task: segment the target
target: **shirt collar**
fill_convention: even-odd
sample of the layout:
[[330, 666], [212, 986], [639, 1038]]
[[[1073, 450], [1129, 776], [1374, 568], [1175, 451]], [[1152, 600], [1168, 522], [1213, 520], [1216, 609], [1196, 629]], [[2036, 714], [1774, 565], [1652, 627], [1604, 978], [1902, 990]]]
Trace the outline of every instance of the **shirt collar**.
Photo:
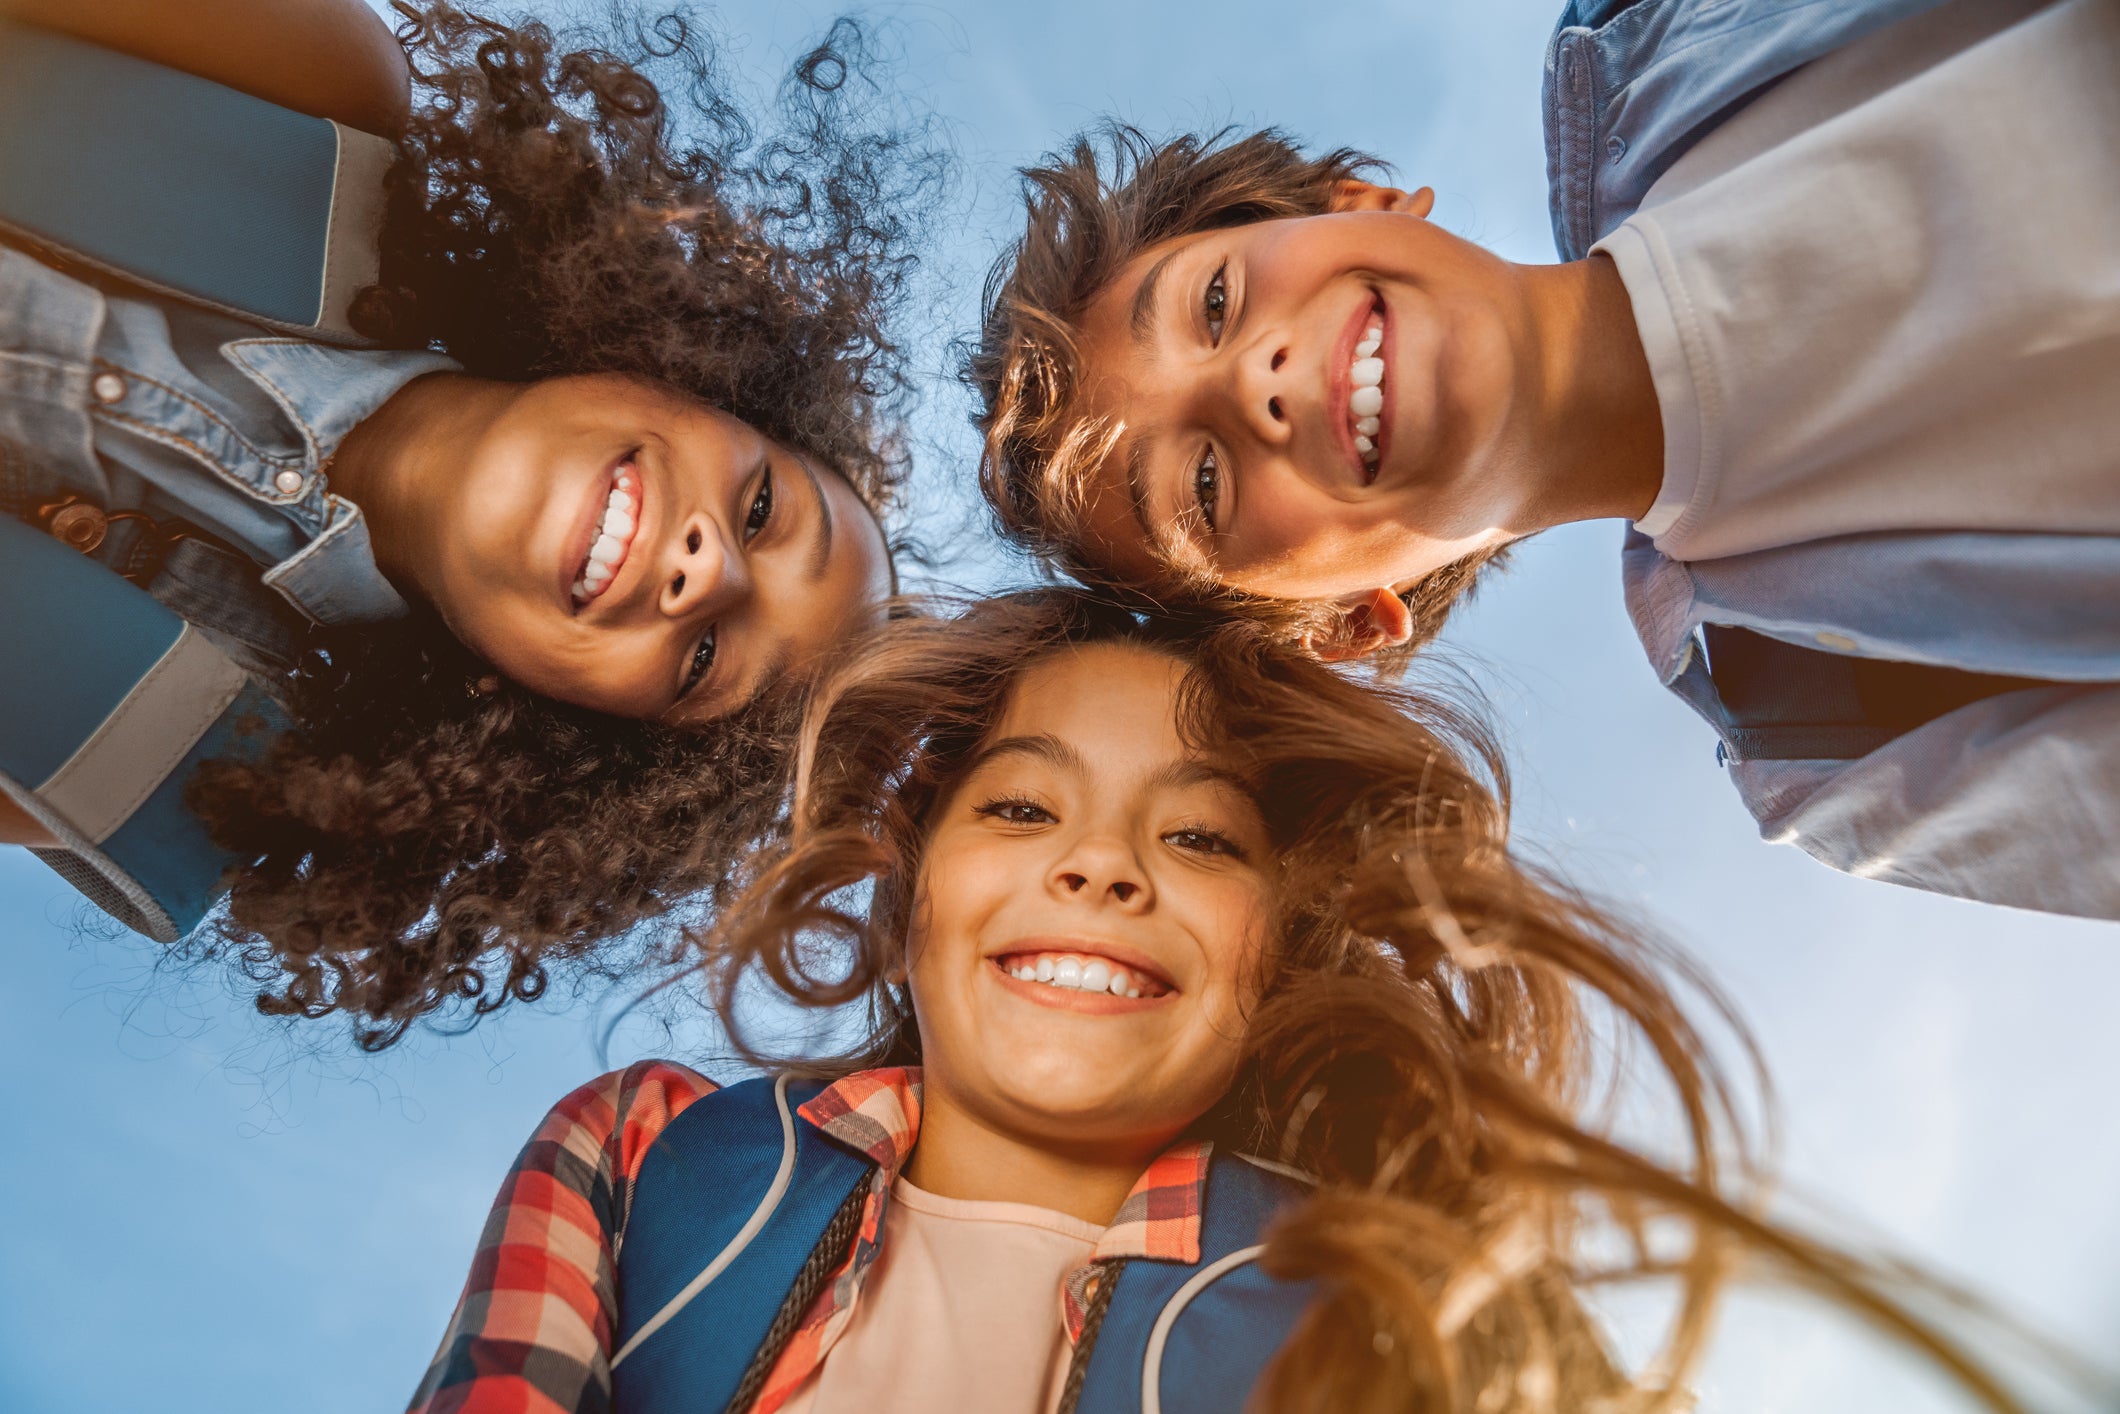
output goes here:
[[[1134, 1257], [1191, 1264], [1200, 1260], [1200, 1234], [1212, 1144], [1204, 1140], [1181, 1140], [1158, 1157], [1137, 1181], [1094, 1250], [1091, 1261]], [[882, 1172], [881, 1186], [887, 1188], [910, 1157], [918, 1138], [922, 1098], [921, 1070], [915, 1066], [861, 1071], [831, 1084], [798, 1109], [800, 1114], [829, 1138], [875, 1162]]]
[[293, 338], [262, 337], [231, 341], [221, 351], [282, 407], [299, 429], [317, 466], [329, 460], [347, 435], [412, 380], [431, 372], [459, 370], [459, 365], [446, 356], [428, 351], [347, 349]]

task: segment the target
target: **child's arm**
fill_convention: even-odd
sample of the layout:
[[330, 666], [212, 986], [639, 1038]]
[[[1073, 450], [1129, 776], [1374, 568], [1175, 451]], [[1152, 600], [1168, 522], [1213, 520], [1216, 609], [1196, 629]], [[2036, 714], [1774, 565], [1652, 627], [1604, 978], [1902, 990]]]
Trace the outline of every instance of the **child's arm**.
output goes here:
[[360, 0], [157, 0], [0, 0], [0, 16], [81, 39], [214, 81], [294, 110], [388, 137], [401, 132], [409, 112], [410, 77], [406, 61], [386, 22]]
[[649, 1147], [674, 1118], [718, 1087], [693, 1071], [667, 1062], [643, 1062], [585, 1085], [554, 1107], [517, 1159], [487, 1218], [464, 1291], [434, 1360], [411, 1403], [412, 1414], [600, 1414], [611, 1406], [610, 1360], [617, 1322], [616, 1239], [623, 1230], [634, 1179]]

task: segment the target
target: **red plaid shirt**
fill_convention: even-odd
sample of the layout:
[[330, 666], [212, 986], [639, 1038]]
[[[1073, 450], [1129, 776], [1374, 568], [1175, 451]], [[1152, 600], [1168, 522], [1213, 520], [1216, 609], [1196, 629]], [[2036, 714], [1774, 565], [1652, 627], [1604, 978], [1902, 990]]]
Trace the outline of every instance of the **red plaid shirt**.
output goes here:
[[[616, 1327], [616, 1254], [641, 1161], [662, 1130], [690, 1105], [719, 1087], [690, 1069], [668, 1062], [643, 1062], [585, 1085], [555, 1106], [519, 1156], [486, 1220], [465, 1289], [434, 1360], [410, 1406], [414, 1414], [601, 1414], [612, 1406], [610, 1361]], [[917, 1068], [859, 1072], [832, 1084], [797, 1111], [802, 1120], [879, 1165], [857, 1239], [847, 1262], [820, 1293], [772, 1370], [751, 1414], [771, 1414], [811, 1375], [847, 1326], [878, 1251], [892, 1181], [915, 1147], [920, 1121], [920, 1077]], [[1210, 1145], [1186, 1141], [1165, 1152], [1143, 1174], [1083, 1266], [1070, 1273], [1057, 1297], [1070, 1342], [1079, 1337], [1095, 1263], [1124, 1257], [1197, 1263]]]

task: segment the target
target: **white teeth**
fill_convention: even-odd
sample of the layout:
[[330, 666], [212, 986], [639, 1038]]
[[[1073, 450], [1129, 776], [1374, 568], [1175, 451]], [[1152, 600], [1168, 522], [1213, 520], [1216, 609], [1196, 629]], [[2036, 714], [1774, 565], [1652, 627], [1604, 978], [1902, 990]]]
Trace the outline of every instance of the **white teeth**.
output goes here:
[[1065, 955], [1046, 955], [1006, 965], [1003, 969], [1018, 980], [1133, 999], [1142, 998], [1146, 984], [1151, 995], [1160, 994], [1155, 985], [1136, 978], [1126, 970], [1099, 958], [1084, 958]]
[[1350, 367], [1351, 389], [1349, 407], [1358, 455], [1366, 466], [1375, 466], [1378, 456], [1376, 441], [1381, 430], [1382, 386], [1387, 368], [1380, 355], [1383, 333], [1380, 322], [1368, 326], [1355, 348], [1355, 359]]
[[630, 470], [621, 471], [607, 495], [605, 507], [586, 561], [573, 587], [574, 598], [584, 602], [593, 598], [611, 583], [638, 526], [639, 488], [637, 481]]

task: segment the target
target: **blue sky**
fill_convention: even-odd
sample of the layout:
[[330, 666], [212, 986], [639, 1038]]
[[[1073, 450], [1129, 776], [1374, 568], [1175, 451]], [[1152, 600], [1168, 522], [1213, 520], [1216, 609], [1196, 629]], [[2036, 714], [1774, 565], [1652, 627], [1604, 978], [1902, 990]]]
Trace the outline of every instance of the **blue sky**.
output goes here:
[[[145, 941], [85, 933], [66, 889], [20, 851], [0, 850], [0, 943], [12, 967], [0, 994], [0, 1067], [14, 1076], [12, 1138], [0, 1152], [0, 1344], [0, 1409], [23, 1412], [377, 1410], [401, 1406], [439, 1336], [495, 1183], [547, 1104], [606, 1065], [687, 1046], [690, 1034], [630, 1024], [599, 1054], [597, 998], [559, 999], [454, 1038], [421, 1035], [381, 1059], [355, 1055], [331, 1026], [291, 1032], [255, 1019], [240, 988], [216, 973], [171, 973]], [[1778, 1085], [1790, 1189], [1845, 1231], [1911, 1251], [2095, 1353], [2120, 1346], [2120, 1127], [2108, 1118], [2120, 1072], [2120, 930], [1961, 903], [1835, 875], [1790, 850], [1763, 846], [1715, 762], [1710, 732], [1655, 684], [1620, 610], [1616, 525], [1559, 532], [1529, 546], [1450, 636], [1451, 661], [1480, 680], [1512, 747], [1521, 837], [1565, 870], [1637, 909], [1702, 958], [1757, 1030]], [[1013, 167], [1102, 113], [1160, 128], [1272, 122], [1318, 142], [1370, 147], [1440, 193], [1436, 219], [1521, 261], [1551, 260], [1539, 139], [1538, 68], [1556, 0], [1400, 3], [985, 3], [890, 9], [908, 88], [944, 117], [965, 161], [965, 186], [943, 227], [930, 367], [945, 367], [939, 337], [967, 324], [978, 277], [1006, 234]], [[1705, 1410], [1915, 1414], [1961, 1407], [1905, 1361], [1799, 1303], [1759, 1298], [1735, 1305], [1702, 1386]], [[953, 389], [938, 381], [928, 412], [919, 497], [931, 538], [968, 523], [970, 441]], [[752, 3], [722, 7], [739, 66], [765, 76], [836, 11], [822, 4]], [[1007, 565], [969, 541], [958, 577], [992, 584]]]

